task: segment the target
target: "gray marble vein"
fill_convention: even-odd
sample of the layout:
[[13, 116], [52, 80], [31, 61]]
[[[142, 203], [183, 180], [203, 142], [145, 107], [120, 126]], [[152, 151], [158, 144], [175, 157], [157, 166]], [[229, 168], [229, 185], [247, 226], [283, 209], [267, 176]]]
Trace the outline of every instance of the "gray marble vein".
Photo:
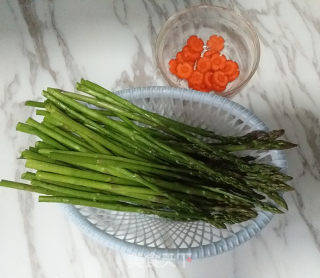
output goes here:
[[32, 223], [33, 215], [33, 211], [34, 203], [32, 195], [26, 195], [20, 192], [18, 193], [19, 199], [18, 197], [20, 208], [21, 214], [24, 214], [23, 220], [23, 224], [24, 228], [23, 231], [26, 238], [27, 245], [28, 251], [29, 256], [28, 257], [31, 270], [31, 276], [37, 278], [41, 278], [45, 277], [45, 273], [40, 263], [39, 255], [38, 257], [36, 246], [36, 242], [34, 239], [34, 232]]
[[74, 84], [80, 80], [84, 76], [75, 61], [69, 48], [61, 33], [60, 33], [56, 23], [54, 5], [53, 1], [50, 1], [49, 9], [52, 27], [53, 30], [55, 34], [58, 44], [61, 49], [63, 57], [65, 61], [65, 66], [68, 71], [69, 77], [70, 81], [71, 80], [72, 84]]
[[39, 60], [40, 65], [49, 72], [52, 77], [54, 81], [57, 81], [56, 72], [51, 68], [50, 63], [49, 57], [44, 42], [44, 38], [43, 38], [46, 26], [44, 26], [38, 17], [34, 1], [30, 0], [19, 0], [19, 4], [22, 15], [28, 28], [29, 34], [33, 42], [36, 54]]

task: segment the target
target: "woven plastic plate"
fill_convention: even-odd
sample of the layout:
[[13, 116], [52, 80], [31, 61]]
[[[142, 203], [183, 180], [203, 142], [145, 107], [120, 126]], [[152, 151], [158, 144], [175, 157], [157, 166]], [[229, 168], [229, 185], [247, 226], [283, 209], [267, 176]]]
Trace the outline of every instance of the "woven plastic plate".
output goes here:
[[[200, 221], [194, 222], [178, 222], [169, 220], [156, 216], [112, 211], [79, 206], [62, 205], [69, 216], [86, 233], [107, 247], [126, 252], [132, 254], [157, 259], [182, 260], [189, 258], [194, 259], [217, 255], [232, 249], [247, 241], [263, 229], [270, 221], [272, 217], [271, 213], [260, 211], [256, 218], [242, 223], [228, 226], [227, 229], [221, 230], [215, 228], [209, 224]], [[267, 130], [266, 125], [253, 114], [243, 107], [225, 98], [212, 94], [199, 93], [192, 90], [164, 87], [147, 87], [119, 91], [118, 94], [143, 108], [192, 125], [213, 130], [217, 133], [227, 135], [241, 135], [253, 130]], [[283, 152], [277, 151], [270, 151], [266, 152], [251, 152], [247, 154], [256, 156], [258, 161], [275, 165], [286, 171], [287, 163]]]

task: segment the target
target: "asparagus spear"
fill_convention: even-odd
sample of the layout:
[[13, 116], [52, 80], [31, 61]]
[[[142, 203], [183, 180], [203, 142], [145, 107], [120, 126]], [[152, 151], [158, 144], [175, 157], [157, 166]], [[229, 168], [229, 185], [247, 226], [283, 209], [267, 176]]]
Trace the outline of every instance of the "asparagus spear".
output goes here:
[[77, 143], [73, 140], [71, 140], [67, 137], [58, 133], [54, 130], [43, 125], [42, 125], [33, 119], [32, 118], [28, 118], [26, 122], [26, 123], [42, 132], [48, 136], [49, 136], [53, 138], [58, 142], [72, 149], [82, 152], [90, 152], [90, 149], [81, 145]]
[[55, 193], [51, 190], [50, 190], [43, 188], [29, 185], [22, 183], [9, 181], [7, 180], [0, 180], [0, 186], [10, 188], [26, 191], [32, 192], [49, 195], [53, 195]]
[[56, 133], [59, 134], [64, 137], [87, 149], [89, 149], [90, 152], [100, 151], [100, 152], [104, 153], [104, 149], [102, 150], [98, 148], [95, 148], [87, 144], [81, 140], [81, 138], [69, 132], [67, 132], [45, 121], [43, 121], [42, 124], [49, 129], [50, 129]]
[[81, 91], [94, 96], [99, 99], [103, 100], [112, 104], [119, 107], [130, 110], [138, 114], [143, 115], [148, 118], [155, 122], [160, 122], [164, 123], [168, 126], [171, 126], [181, 131], [183, 130], [200, 135], [206, 136], [215, 139], [224, 143], [233, 144], [237, 144], [257, 139], [261, 140], [274, 140], [284, 134], [284, 130], [277, 130], [269, 132], [261, 131], [254, 131], [247, 134], [243, 136], [224, 136], [218, 135], [211, 131], [205, 130], [201, 128], [190, 126], [165, 117], [152, 112], [148, 111], [136, 106], [135, 105], [100, 86], [94, 83], [87, 80], [81, 79], [80, 83], [77, 83], [77, 89]]
[[76, 169], [71, 167], [63, 166], [36, 160], [28, 159], [25, 165], [27, 168], [31, 168], [37, 170], [54, 173], [82, 178], [111, 183], [124, 185], [128, 185], [139, 186], [140, 184], [134, 181], [129, 180], [122, 178], [116, 177], [111, 175], [101, 174], [96, 172], [85, 170]]
[[25, 105], [28, 106], [40, 108], [44, 108], [45, 106], [43, 102], [35, 101], [34, 101], [29, 100], [25, 102]]
[[[76, 198], [81, 198], [87, 200], [94, 201], [92, 202], [100, 201], [104, 202], [105, 201], [117, 203], [129, 203], [145, 207], [156, 210], [159, 209], [164, 209], [168, 207], [167, 204], [163, 205], [158, 203], [154, 203], [147, 200], [136, 198], [129, 197], [121, 195], [113, 195], [100, 193], [86, 192], [79, 190], [58, 186], [48, 183], [38, 181], [34, 181], [33, 184], [41, 188], [47, 189], [48, 191], [55, 192], [55, 196], [70, 196]], [[173, 207], [175, 205], [170, 203]]]
[[[155, 192], [147, 188], [141, 187], [137, 187], [129, 185], [123, 185], [115, 184], [104, 182], [96, 181], [88, 179], [80, 178], [71, 176], [67, 176], [59, 174], [50, 173], [41, 171], [36, 172], [36, 179], [40, 180], [40, 181], [44, 180], [49, 181], [55, 181], [72, 184], [79, 185], [91, 188], [99, 189], [126, 196], [127, 195], [134, 196], [135, 193], [139, 194], [143, 194], [156, 195]], [[160, 195], [162, 194], [157, 194]]]
[[[183, 214], [180, 212], [175, 211], [155, 210], [141, 207], [132, 205], [127, 205], [102, 202], [97, 202], [76, 198], [66, 197], [44, 196], [39, 196], [39, 202], [50, 202], [61, 203], [86, 206], [106, 209], [120, 211], [133, 212], [137, 213], [152, 214], [178, 221], [195, 221], [201, 219], [201, 215], [191, 216], [187, 214]], [[212, 215], [212, 219], [204, 219], [217, 227], [226, 227], [221, 223], [215, 220]]]
[[[256, 207], [276, 213], [283, 213], [276, 206], [261, 199], [266, 196], [280, 206], [287, 209], [287, 204], [278, 192], [293, 189], [285, 183], [291, 178], [281, 172], [276, 167], [256, 163], [252, 157], [238, 157], [231, 152], [250, 149], [282, 149], [294, 147], [296, 145], [277, 139], [284, 134], [284, 130], [267, 131], [254, 131], [242, 136], [222, 136], [203, 129], [186, 125], [138, 107], [97, 85], [91, 82], [83, 80], [76, 86], [91, 97], [49, 88], [42, 94], [48, 99], [44, 102], [36, 102], [30, 101], [25, 104], [47, 110], [37, 110], [38, 115], [44, 116], [43, 122], [39, 123], [30, 118], [26, 124], [18, 123], [17, 130], [36, 135], [43, 140], [22, 153], [21, 157], [27, 159], [26, 166], [39, 171], [35, 173], [24, 173], [23, 178], [31, 181], [31, 185], [1, 181], [0, 185], [50, 195], [39, 198], [43, 201], [60, 202], [155, 214], [175, 220], [191, 221], [202, 220], [221, 228], [225, 225], [245, 221], [256, 216]], [[79, 101], [94, 105], [105, 110], [88, 107]], [[204, 142], [204, 136], [212, 139], [211, 143]]]
[[19, 122], [16, 127], [16, 130], [22, 132], [38, 136], [40, 138], [44, 141], [47, 142], [52, 145], [56, 147], [55, 148], [62, 150], [67, 150], [67, 148], [59, 143], [55, 140], [45, 134], [37, 129], [27, 124], [21, 123]]
[[95, 111], [91, 110], [85, 106], [63, 95], [56, 92], [49, 92], [52, 94], [58, 99], [85, 114], [95, 118], [117, 130], [121, 133], [132, 138], [136, 141], [144, 145], [148, 148], [158, 151], [162, 158], [164, 158], [174, 163], [180, 164], [192, 169], [205, 173], [209, 175], [214, 179], [219, 182], [224, 182], [234, 186], [236, 185], [240, 186], [238, 182], [232, 178], [223, 176], [219, 173], [207, 167], [202, 162], [195, 160], [191, 157], [181, 152], [176, 151], [172, 148], [166, 145], [161, 143], [150, 137], [146, 138], [137, 134], [131, 130], [122, 126], [117, 124], [116, 121], [103, 117]]

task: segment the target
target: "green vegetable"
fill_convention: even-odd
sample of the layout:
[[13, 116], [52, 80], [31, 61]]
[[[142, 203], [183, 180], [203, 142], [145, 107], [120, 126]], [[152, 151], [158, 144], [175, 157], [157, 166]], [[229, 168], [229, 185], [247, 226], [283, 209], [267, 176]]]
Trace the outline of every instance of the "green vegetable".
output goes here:
[[27, 172], [21, 176], [31, 184], [26, 184], [4, 180], [0, 181], [0, 186], [47, 195], [38, 197], [40, 202], [54, 202], [95, 207], [99, 208], [157, 215], [177, 221], [192, 221], [201, 220], [223, 229], [226, 224], [234, 224], [256, 217], [258, 210], [265, 210], [274, 213], [282, 213], [278, 206], [287, 210], [287, 205], [283, 197], [278, 193], [293, 190], [287, 183], [291, 178], [274, 166], [256, 163], [254, 157], [239, 157], [233, 152], [247, 150], [289, 149], [297, 145], [277, 139], [284, 134], [284, 130], [262, 131], [254, 131], [242, 136], [222, 136], [208, 130], [184, 124], [138, 107], [96, 84], [82, 79], [76, 88], [90, 96], [49, 88], [42, 93], [46, 98], [45, 102], [27, 101], [25, 105], [44, 109], [35, 112], [45, 117], [40, 123], [30, 118], [25, 123], [18, 123], [16, 130], [38, 136], [42, 140], [21, 153], [21, 158], [26, 159], [26, 167], [35, 170], [35, 173]]

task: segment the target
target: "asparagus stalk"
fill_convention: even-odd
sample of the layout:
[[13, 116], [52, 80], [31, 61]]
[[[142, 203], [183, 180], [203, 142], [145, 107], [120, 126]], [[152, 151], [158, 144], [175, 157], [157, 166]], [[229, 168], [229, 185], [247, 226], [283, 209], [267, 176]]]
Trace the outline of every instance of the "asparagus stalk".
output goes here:
[[[63, 95], [56, 92], [49, 92], [61, 101], [67, 104], [81, 112], [85, 114], [95, 118], [117, 130], [121, 133], [132, 138], [136, 141], [139, 142], [149, 148], [153, 149], [171, 162], [180, 164], [196, 170], [200, 172], [203, 172], [209, 175], [214, 179], [219, 182], [223, 182], [227, 183], [231, 185], [239, 185], [236, 180], [229, 177], [222, 177], [220, 173], [213, 170], [205, 166], [206, 165], [181, 152], [176, 151], [168, 146], [157, 141], [151, 137], [144, 138], [144, 137], [137, 134], [131, 130], [117, 124], [116, 121], [108, 119], [103, 117], [95, 111], [91, 110], [85, 106]], [[168, 152], [170, 155], [169, 157]]]
[[[157, 203], [153, 203], [149, 201], [120, 195], [108, 195], [101, 193], [86, 192], [59, 186], [43, 182], [38, 181], [34, 181], [33, 185], [36, 185], [41, 188], [47, 189], [48, 191], [55, 192], [55, 196], [70, 196], [75, 198], [79, 198], [92, 201], [94, 202], [98, 201], [105, 202], [105, 201], [112, 202], [115, 204], [120, 203], [127, 203], [147, 207], [151, 209], [164, 209], [168, 206]], [[174, 208], [174, 203], [173, 206]]]
[[168, 165], [159, 164], [151, 162], [147, 162], [144, 160], [138, 160], [130, 159], [123, 157], [107, 155], [96, 153], [89, 153], [69, 151], [63, 151], [51, 149], [44, 149], [40, 150], [40, 153], [51, 155], [49, 154], [62, 154], [66, 156], [59, 156], [62, 157], [76, 157], [76, 159], [79, 157], [84, 157], [89, 159], [86, 161], [90, 161], [93, 163], [97, 164], [101, 164], [102, 161], [108, 161], [119, 162], [119, 166], [122, 163], [126, 163], [135, 165], [145, 166], [149, 168], [153, 168], [187, 174], [189, 173], [189, 171], [181, 168], [166, 166]]
[[43, 102], [33, 101], [29, 100], [25, 102], [25, 105], [28, 106], [40, 108], [44, 108], [45, 106]]
[[237, 145], [230, 145], [232, 144], [225, 145], [214, 145], [221, 149], [231, 152], [249, 150], [280, 150], [289, 149], [297, 146], [297, 145], [290, 142], [285, 141], [281, 140], [276, 140], [268, 142], [261, 141], [257, 140], [253, 140], [248, 143], [245, 143]]
[[[105, 193], [105, 191], [77, 185], [60, 182], [56, 181], [51, 181], [43, 180], [41, 181], [45, 182], [62, 187], [74, 189], [82, 191], [97, 193]], [[33, 185], [37, 186], [37, 182], [40, 182], [37, 178], [35, 173], [27, 172], [26, 172], [21, 175], [21, 177], [22, 179], [27, 180], [31, 182], [31, 185]], [[108, 193], [109, 195], [109, 192]]]
[[35, 141], [35, 148], [37, 149], [37, 153], [39, 149], [54, 149], [54, 146], [51, 145], [47, 143], [41, 141], [37, 141], [36, 143]]
[[54, 130], [43, 125], [42, 125], [33, 119], [32, 118], [28, 118], [26, 122], [26, 123], [42, 132], [48, 136], [49, 136], [53, 138], [58, 142], [72, 149], [82, 152], [90, 152], [90, 149], [81, 145], [77, 143], [73, 140], [71, 140], [67, 137], [58, 133]]
[[139, 194], [160, 195], [162, 194], [155, 194], [155, 192], [147, 188], [141, 187], [134, 187], [134, 186], [114, 184], [105, 182], [96, 181], [88, 179], [81, 178], [51, 173], [40, 171], [36, 172], [36, 179], [43, 181], [54, 181], [72, 184], [107, 191], [117, 194], [126, 196], [126, 195], [130, 196], [134, 196], [135, 193]]
[[[126, 118], [120, 115], [117, 116], [119, 116], [123, 119], [124, 119]], [[198, 139], [192, 139], [195, 140], [197, 143], [198, 141]], [[148, 139], [152, 139], [151, 140], [153, 139], [149, 137]], [[239, 183], [237, 186], [240, 187]], [[154, 141], [152, 141], [155, 143], [158, 143]], [[181, 132], [178, 133], [181, 135]], [[129, 123], [128, 120], [127, 123]], [[244, 187], [241, 188], [244, 189]], [[144, 135], [145, 135], [145, 134], [144, 133]]]
[[[81, 80], [81, 84], [77, 84], [78, 89], [95, 96], [100, 99], [114, 103], [116, 100], [120, 106], [132, 109], [132, 111], [139, 113], [142, 115], [147, 116], [149, 120], [151, 119], [161, 125], [161, 121], [162, 119], [167, 126], [171, 122], [178, 126], [175, 126], [175, 129], [170, 128], [168, 129], [180, 136], [185, 137], [189, 141], [198, 144], [198, 146], [204, 150], [209, 150], [212, 152], [211, 157], [214, 153], [214, 155], [220, 157], [228, 157], [228, 155], [221, 150], [217, 151], [209, 146], [205, 144], [197, 138], [187, 133], [182, 131], [183, 124], [182, 126], [181, 124], [179, 129], [178, 127], [180, 123], [171, 120], [161, 116], [154, 113], [149, 112], [140, 108], [121, 98], [107, 90], [91, 82], [87, 81]], [[248, 139], [257, 138], [265, 140], [274, 139], [279, 136], [283, 135], [283, 129], [279, 131], [274, 131], [269, 133], [262, 131], [251, 132], [245, 136], [240, 137], [239, 141], [247, 141]], [[282, 146], [284, 148], [291, 148], [297, 145], [287, 142], [283, 141], [279, 141], [278, 146]], [[234, 156], [230, 156], [230, 160], [237, 158]], [[237, 160], [237, 163], [241, 165], [241, 160]], [[187, 130], [189, 129], [184, 126]], [[112, 99], [112, 101], [109, 100]]]
[[89, 149], [90, 152], [100, 151], [100, 152], [104, 153], [104, 149], [102, 150], [98, 148], [95, 148], [83, 142], [80, 137], [76, 136], [73, 134], [65, 131], [47, 122], [43, 121], [42, 124], [49, 129], [50, 129], [56, 133], [61, 135], [62, 136], [87, 149]]
[[67, 148], [59, 143], [55, 140], [45, 134], [37, 129], [29, 125], [22, 123], [19, 122], [16, 127], [16, 130], [22, 132], [38, 136], [40, 138], [45, 142], [46, 142], [58, 149], [63, 150], [67, 150]]
[[36, 115], [40, 116], [44, 116], [49, 115], [49, 112], [45, 110], [43, 110], [37, 109], [36, 111]]
[[79, 136], [84, 136], [100, 144], [110, 151], [118, 155], [120, 155], [126, 157], [136, 159], [140, 159], [137, 156], [132, 154], [125, 151], [121, 148], [114, 144], [109, 140], [105, 137], [102, 137], [80, 124], [63, 114], [56, 109], [52, 104], [48, 104], [47, 109], [51, 112], [52, 116], [56, 118], [60, 121], [64, 123], [69, 129], [79, 134], [81, 135]]
[[[71, 159], [62, 156], [60, 157], [61, 161], [62, 164], [62, 159], [64, 161], [69, 161], [66, 163], [71, 164], [77, 166], [95, 171], [101, 173], [107, 174], [116, 173], [115, 176], [120, 176], [116, 172], [114, 168], [113, 170], [112, 167], [109, 167], [101, 165], [85, 163], [81, 163], [78, 159], [71, 158]], [[188, 182], [194, 182], [195, 180], [188, 177], [184, 175], [169, 172], [162, 172], [160, 169], [162, 176], [163, 174], [165, 178], [181, 180]], [[43, 150], [39, 150], [40, 152]]]
[[122, 178], [117, 177], [86, 170], [75, 169], [75, 168], [63, 166], [36, 160], [28, 159], [25, 165], [27, 168], [31, 168], [37, 170], [48, 172], [70, 176], [89, 179], [92, 180], [105, 182], [124, 185], [128, 185], [139, 186], [140, 184], [136, 182]]
[[[188, 194], [192, 194], [209, 198], [212, 198], [223, 201], [228, 200], [223, 195], [240, 200], [242, 199], [237, 194], [225, 192], [220, 189], [216, 188], [216, 189], [210, 187], [209, 191], [202, 189], [179, 184], [180, 183], [172, 183], [159, 180], [144, 176], [142, 176], [144, 180], [148, 180], [147, 181], [170, 190], [182, 192]], [[91, 179], [101, 181], [110, 182], [110, 179], [106, 179], [103, 175], [97, 174], [93, 172], [92, 173], [85, 171], [69, 168], [70, 167], [56, 166], [52, 165], [52, 164], [28, 160], [25, 166], [32, 168], [49, 172], [57, 173], [65, 175]], [[71, 160], [68, 159], [68, 154], [58, 153], [50, 153], [56, 159], [61, 159], [64, 161], [70, 162]], [[99, 164], [99, 160], [95, 160], [94, 158], [86, 158], [82, 161], [78, 156], [75, 161], [81, 162], [90, 162], [95, 165]], [[120, 180], [116, 180], [117, 183], [124, 183]], [[211, 191], [219, 194], [210, 193]], [[245, 201], [245, 203], [247, 198], [243, 197]], [[90, 159], [90, 161], [87, 160]]]
[[240, 137], [230, 136], [224, 136], [218, 135], [211, 131], [205, 130], [201, 128], [190, 126], [165, 117], [152, 112], [148, 111], [136, 106], [135, 105], [100, 86], [94, 83], [87, 80], [81, 79], [81, 83], [77, 83], [77, 89], [81, 91], [94, 96], [99, 99], [112, 104], [119, 107], [130, 110], [147, 118], [154, 122], [161, 122], [167, 126], [171, 126], [177, 130], [183, 131], [183, 130], [200, 135], [212, 138], [219, 141], [230, 144], [237, 144], [255, 139], [273, 140], [283, 135], [284, 130], [278, 130], [269, 132], [261, 131], [256, 131], [252, 132]]
[[[109, 136], [114, 139], [119, 140], [123, 143], [130, 146], [135, 146], [131, 143], [126, 143], [126, 140], [120, 140], [122, 135], [114, 134], [114, 132], [111, 132], [106, 129], [102, 129], [99, 125], [75, 111], [60, 101], [64, 100], [68, 100], [68, 99], [60, 94], [60, 96], [57, 92], [53, 91], [48, 92], [44, 91], [43, 94], [47, 97], [53, 102], [61, 108], [62, 108], [70, 114], [72, 114], [74, 118], [81, 119], [81, 121], [86, 123], [90, 126], [92, 126], [96, 129], [101, 133]], [[116, 144], [112, 141], [109, 138], [108, 142], [105, 137], [102, 138], [101, 136], [89, 130], [90, 134], [95, 134], [96, 141], [107, 146], [112, 149], [115, 153], [123, 156], [130, 157], [138, 158], [140, 157], [132, 154], [133, 153], [124, 152], [124, 149]], [[68, 119], [65, 115], [64, 119], [60, 118], [60, 120], [70, 128], [71, 128], [70, 123], [71, 119]], [[96, 111], [92, 111], [99, 119], [108, 119]], [[46, 109], [53, 111], [58, 111], [53, 105], [48, 104]], [[144, 146], [138, 150], [147, 150]], [[73, 102], [74, 105], [78, 105], [78, 109], [80, 104]], [[59, 115], [52, 113], [53, 116], [57, 117]], [[124, 134], [129, 138], [128, 133]], [[70, 104], [71, 99], [66, 104]], [[79, 126], [75, 126], [74, 128], [79, 128]], [[83, 105], [82, 108], [87, 109]], [[87, 111], [91, 111], [88, 107]], [[90, 113], [86, 116], [90, 117]], [[86, 135], [92, 138], [89, 134]]]
[[63, 162], [57, 162], [54, 160], [38, 153], [32, 151], [26, 150], [24, 150], [21, 154], [21, 158], [26, 159], [31, 159], [35, 160], [42, 161], [55, 164], [63, 164]]
[[214, 139], [227, 141], [227, 137], [218, 135], [211, 131], [205, 130], [197, 127], [193, 127], [170, 119], [152, 112], [143, 109], [138, 107], [126, 100], [114, 94], [102, 87], [87, 80], [82, 79], [80, 83], [77, 83], [77, 90], [94, 95], [98, 98], [114, 104], [123, 108], [126, 108], [136, 113], [144, 116], [153, 122], [159, 123], [163, 124], [167, 126], [172, 126], [177, 129], [185, 130], [201, 135], [210, 137]]
[[[180, 212], [175, 211], [155, 210], [137, 206], [131, 205], [118, 204], [102, 202], [98, 202], [90, 201], [78, 198], [63, 197], [49, 196], [39, 196], [39, 202], [51, 202], [78, 205], [93, 207], [112, 210], [121, 211], [140, 213], [149, 214], [154, 214], [163, 217], [175, 220], [182, 221], [192, 221], [199, 220], [199, 216], [192, 216], [188, 214], [183, 214]], [[210, 222], [214, 225], [220, 226], [223, 224], [217, 223], [215, 224], [214, 218]], [[200, 218], [201, 220], [201, 215]]]
[[[175, 163], [179, 157], [181, 158], [180, 163], [184, 163], [191, 168], [192, 167], [196, 168], [200, 172], [205, 170], [209, 174], [217, 181], [227, 183], [232, 186], [241, 190], [244, 190], [244, 187], [235, 179], [231, 177], [227, 177], [223, 176], [218, 172], [214, 171], [197, 161], [187, 156], [183, 153], [177, 152], [173, 149], [162, 143], [157, 141], [151, 137], [144, 133], [142, 137], [133, 133], [128, 129], [122, 126], [117, 125], [114, 121], [107, 118], [101, 118], [101, 116], [94, 111], [92, 111], [88, 108], [76, 102], [71, 99], [56, 92], [50, 92], [57, 98], [74, 108], [97, 119], [106, 124], [108, 124], [115, 129], [119, 130], [120, 132], [129, 136], [132, 136], [141, 143], [145, 144], [151, 148], [154, 148], [161, 153], [165, 154], [168, 150], [171, 154], [175, 154]], [[123, 116], [120, 117], [127, 122], [130, 126], [134, 128], [134, 125]], [[272, 206], [265, 204], [264, 207], [273, 210]], [[145, 137], [150, 140], [148, 141], [144, 138]], [[181, 134], [180, 130], [177, 134]], [[152, 141], [153, 145], [149, 143]], [[193, 140], [196, 142], [198, 140]]]
[[28, 185], [23, 183], [9, 181], [7, 180], [0, 180], [0, 186], [9, 188], [21, 190], [31, 192], [48, 195], [52, 195], [55, 193], [51, 190], [35, 186]]
[[26, 172], [22, 174], [21, 177], [22, 179], [26, 180], [31, 181], [36, 178], [36, 174], [31, 172]]
[[141, 123], [151, 126], [155, 128], [160, 128], [160, 126], [152, 121], [150, 121], [147, 119], [138, 114], [133, 113], [130, 111], [122, 107], [118, 107], [117, 105], [111, 104], [108, 103], [94, 98], [88, 97], [78, 94], [63, 91], [57, 89], [49, 88], [48, 87], [48, 92], [53, 93], [61, 93], [63, 92], [63, 95], [75, 100], [79, 100], [96, 106], [102, 108], [110, 110], [114, 113], [119, 113], [133, 120], [135, 120]]
[[96, 189], [82, 186], [71, 184], [55, 181], [41, 180], [43, 181], [38, 180], [35, 173], [33, 173], [27, 172], [22, 174], [21, 178], [25, 180], [29, 180], [32, 186], [37, 184], [37, 182], [44, 182], [59, 186], [61, 187], [73, 189], [86, 192], [101, 193], [105, 193], [110, 194], [110, 192]]
[[[24, 173], [22, 178], [31, 181], [31, 185], [1, 181], [0, 185], [50, 195], [40, 197], [40, 201], [59, 202], [143, 213], [154, 214], [174, 220], [185, 221], [202, 220], [221, 228], [228, 224], [238, 223], [256, 217], [256, 207], [275, 213], [283, 213], [274, 205], [266, 201], [270, 200], [287, 210], [287, 204], [278, 192], [293, 189], [285, 183], [291, 178], [281, 172], [276, 167], [256, 163], [252, 157], [239, 157], [231, 152], [252, 149], [282, 149], [294, 147], [294, 144], [277, 139], [284, 134], [284, 130], [264, 131], [254, 131], [241, 136], [222, 136], [200, 128], [186, 125], [138, 107], [90, 81], [81, 80], [76, 87], [91, 96], [85, 96], [50, 88], [42, 94], [48, 99], [44, 102], [29, 101], [25, 105], [47, 109], [36, 111], [38, 115], [44, 116], [43, 122], [39, 123], [31, 118], [27, 119], [27, 124], [18, 123], [16, 130], [36, 135], [43, 140], [21, 153], [21, 157], [26, 159], [26, 166], [36, 170], [36, 173]], [[83, 102], [105, 110], [88, 107]], [[211, 143], [205, 142], [204, 137], [211, 138]], [[263, 200], [264, 196], [268, 196], [268, 200]]]

